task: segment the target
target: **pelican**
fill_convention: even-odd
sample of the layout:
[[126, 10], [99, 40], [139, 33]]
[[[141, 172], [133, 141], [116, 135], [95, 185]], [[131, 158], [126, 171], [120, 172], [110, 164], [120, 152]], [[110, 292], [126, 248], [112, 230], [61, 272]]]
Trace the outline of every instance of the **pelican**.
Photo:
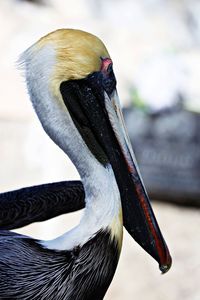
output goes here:
[[[68, 191], [69, 211], [85, 206], [84, 212], [79, 224], [69, 231], [52, 240], [38, 240], [6, 230], [0, 230], [0, 299], [42, 299], [99, 300], [103, 298], [112, 280], [117, 266], [122, 244], [123, 234], [123, 224], [135, 240], [157, 261], [162, 272], [166, 272], [171, 267], [171, 259], [169, 251], [159, 228], [142, 181], [124, 124], [116, 87], [116, 82], [111, 58], [106, 48], [100, 39], [89, 33], [80, 30], [68, 29], [60, 29], [45, 36], [24, 52], [20, 60], [24, 68], [28, 91], [35, 111], [45, 131], [50, 137], [70, 158], [78, 170], [82, 182], [58, 183], [22, 190], [18, 193], [30, 197], [31, 191], [35, 191], [36, 198], [41, 199], [41, 195], [45, 196], [45, 191], [56, 200], [56, 190], [63, 190]], [[4, 200], [16, 195], [17, 191], [3, 194]], [[79, 200], [74, 206], [70, 204], [72, 197]], [[71, 196], [71, 191], [78, 191], [77, 195]], [[59, 208], [55, 214], [60, 214]]]

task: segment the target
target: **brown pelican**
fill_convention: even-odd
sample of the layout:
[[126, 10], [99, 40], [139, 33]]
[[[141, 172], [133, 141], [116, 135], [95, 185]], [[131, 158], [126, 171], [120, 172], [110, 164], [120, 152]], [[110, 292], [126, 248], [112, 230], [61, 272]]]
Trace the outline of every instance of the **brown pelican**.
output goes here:
[[[123, 223], [129, 232], [144, 249], [157, 260], [163, 273], [171, 267], [171, 259], [168, 249], [160, 231], [151, 207], [142, 181], [139, 172], [124, 124], [117, 93], [112, 61], [103, 43], [93, 35], [79, 30], [63, 29], [51, 33], [41, 39], [22, 54], [21, 62], [23, 62], [28, 89], [33, 106], [45, 131], [62, 150], [67, 153], [79, 171], [84, 188], [84, 192], [79, 182], [71, 183], [72, 190], [80, 189], [78, 205], [75, 209], [84, 205], [81, 195], [85, 193], [85, 210], [80, 222], [76, 227], [55, 239], [48, 241], [36, 240], [26, 236], [4, 230], [0, 230], [0, 299], [69, 299], [96, 300], [103, 299], [115, 272], [121, 250], [123, 231]], [[53, 190], [60, 186], [56, 184], [32, 188], [39, 194], [45, 195], [44, 189]], [[24, 189], [20, 192], [30, 196], [31, 190]], [[8, 198], [13, 193], [3, 194]], [[70, 189], [70, 183], [65, 190]]]

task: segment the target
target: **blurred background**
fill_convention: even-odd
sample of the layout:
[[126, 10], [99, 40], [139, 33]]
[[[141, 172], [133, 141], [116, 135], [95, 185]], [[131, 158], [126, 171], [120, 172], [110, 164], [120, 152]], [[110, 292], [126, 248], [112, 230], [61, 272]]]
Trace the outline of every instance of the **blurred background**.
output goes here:
[[[118, 82], [118, 90], [124, 110], [127, 125], [146, 186], [151, 197], [157, 201], [153, 201], [153, 206], [164, 236], [169, 246], [173, 259], [173, 268], [162, 277], [155, 262], [125, 233], [124, 242], [120, 261], [115, 277], [105, 298], [107, 300], [137, 299], [146, 300], [200, 300], [199, 280], [200, 276], [200, 212], [198, 208], [200, 204], [200, 99], [200, 0], [75, 0], [24, 1], [16, 0], [0, 0], [0, 172], [0, 192], [41, 183], [80, 178], [69, 160], [44, 133], [31, 106], [26, 90], [24, 80], [16, 66], [17, 59], [23, 51], [43, 35], [58, 28], [76, 28], [88, 31], [103, 39], [113, 59], [115, 72]], [[48, 239], [58, 236], [78, 223], [81, 212], [59, 217], [43, 223], [31, 225], [16, 231], [42, 239]]]

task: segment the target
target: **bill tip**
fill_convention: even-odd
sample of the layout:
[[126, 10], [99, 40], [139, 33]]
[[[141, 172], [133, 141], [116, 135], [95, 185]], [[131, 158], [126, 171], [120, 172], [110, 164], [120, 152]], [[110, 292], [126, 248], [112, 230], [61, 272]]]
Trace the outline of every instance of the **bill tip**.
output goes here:
[[172, 264], [172, 260], [171, 257], [169, 257], [168, 262], [164, 264], [160, 265], [159, 266], [160, 271], [161, 269], [162, 274], [163, 274], [167, 273], [170, 269]]

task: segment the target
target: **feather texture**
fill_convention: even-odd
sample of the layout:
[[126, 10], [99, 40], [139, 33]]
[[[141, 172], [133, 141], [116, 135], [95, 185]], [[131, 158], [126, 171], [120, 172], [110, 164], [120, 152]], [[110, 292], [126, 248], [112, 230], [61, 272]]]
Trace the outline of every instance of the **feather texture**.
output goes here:
[[0, 299], [19, 300], [56, 300], [102, 300], [115, 272], [119, 256], [119, 251], [116, 241], [110, 238], [110, 230], [100, 231], [85, 244], [82, 247], [78, 245], [73, 249], [69, 251], [60, 251], [45, 249], [38, 241], [12, 232], [4, 231], [0, 232], [0, 291]]
[[28, 225], [34, 222], [39, 222], [47, 220], [62, 214], [76, 211], [85, 207], [85, 195], [83, 187], [81, 181], [64, 181], [62, 182], [52, 183], [29, 187], [21, 189], [0, 194], [0, 229], [3, 230], [14, 229]]

